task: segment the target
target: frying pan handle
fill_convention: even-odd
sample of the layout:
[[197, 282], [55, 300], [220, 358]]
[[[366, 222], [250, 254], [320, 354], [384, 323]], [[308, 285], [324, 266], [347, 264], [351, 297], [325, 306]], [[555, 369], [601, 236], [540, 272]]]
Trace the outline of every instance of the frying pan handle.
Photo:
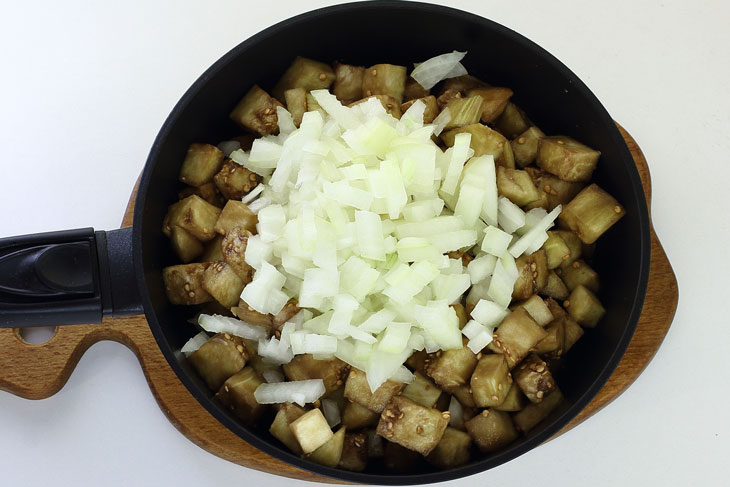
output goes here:
[[122, 316], [142, 313], [141, 300], [134, 273], [132, 257], [132, 227], [107, 232], [94, 230], [90, 228], [13, 237], [0, 239], [0, 328], [9, 328], [101, 323], [103, 316]]

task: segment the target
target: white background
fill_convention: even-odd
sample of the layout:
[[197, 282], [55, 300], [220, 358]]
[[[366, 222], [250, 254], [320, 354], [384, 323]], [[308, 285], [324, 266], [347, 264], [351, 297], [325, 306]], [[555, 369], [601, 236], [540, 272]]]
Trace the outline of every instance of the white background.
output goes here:
[[[499, 468], [452, 484], [514, 486], [536, 481], [565, 486], [662, 485], [727, 485], [730, 437], [727, 299], [729, 225], [727, 187], [730, 176], [730, 96], [727, 89], [730, 76], [730, 3], [719, 1], [682, 2], [669, 0], [593, 2], [562, 0], [513, 3], [483, 0], [442, 2], [498, 21], [539, 43], [575, 71], [604, 103], [610, 113], [635, 136], [648, 158], [653, 180], [653, 222], [678, 276], [681, 296], [675, 321], [659, 353], [635, 384], [604, 411], [569, 433]], [[0, 20], [0, 165], [0, 236], [91, 226], [101, 230], [116, 228], [156, 133], [177, 100], [202, 71], [247, 36], [288, 17], [328, 3], [320, 1], [160, 1], [90, 2], [77, 1], [5, 2]], [[157, 407], [133, 353], [116, 343], [101, 343], [88, 350], [64, 389], [51, 399], [30, 402], [0, 391], [0, 484], [4, 486], [155, 485], [197, 486], [251, 484], [271, 486], [301, 484], [231, 464], [196, 447], [171, 426]]]

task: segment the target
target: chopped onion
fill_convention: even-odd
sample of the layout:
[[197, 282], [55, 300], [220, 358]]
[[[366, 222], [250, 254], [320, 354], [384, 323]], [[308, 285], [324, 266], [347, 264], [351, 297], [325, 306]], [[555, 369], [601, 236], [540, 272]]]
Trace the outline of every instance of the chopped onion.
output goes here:
[[242, 202], [246, 204], [250, 203], [258, 197], [263, 191], [265, 187], [263, 184], [259, 184], [242, 198]]
[[448, 410], [450, 414], [450, 418], [449, 422], [450, 426], [458, 429], [462, 429], [464, 424], [463, 412], [463, 408], [459, 401], [457, 400], [455, 396], [451, 396], [451, 398]]
[[493, 226], [487, 226], [484, 232], [485, 236], [482, 242], [481, 250], [496, 257], [498, 257], [504, 254], [512, 240], [512, 235]]
[[186, 357], [199, 349], [210, 337], [204, 332], [200, 332], [186, 342], [181, 349], [181, 351]]
[[416, 65], [411, 75], [424, 89], [429, 90], [440, 81], [446, 78], [460, 76], [466, 74], [466, 71], [460, 63], [468, 52], [463, 52], [453, 51], [453, 52], [436, 56]]
[[254, 392], [254, 397], [259, 404], [275, 404], [287, 402], [295, 403], [303, 407], [306, 403], [313, 403], [325, 393], [325, 388], [322, 379], [309, 379], [311, 380], [292, 381], [286, 382], [261, 384]]
[[263, 371], [262, 375], [264, 379], [268, 383], [280, 383], [285, 381], [285, 377], [281, 371], [277, 369], [267, 369]]
[[[482, 299], [481, 298], [471, 312], [471, 316], [479, 323], [489, 328], [494, 328], [498, 326], [505, 317], [509, 314], [508, 310], [493, 302]], [[471, 335], [469, 338], [473, 338]]]
[[198, 319], [198, 324], [206, 331], [210, 333], [227, 333], [242, 338], [256, 340], [264, 338], [268, 336], [267, 329], [261, 326], [250, 324], [234, 318], [226, 317], [219, 315], [211, 315], [201, 314]]
[[232, 152], [241, 149], [241, 144], [237, 141], [233, 140], [231, 141], [223, 141], [218, 145], [218, 149], [223, 153], [225, 157], [229, 157]]

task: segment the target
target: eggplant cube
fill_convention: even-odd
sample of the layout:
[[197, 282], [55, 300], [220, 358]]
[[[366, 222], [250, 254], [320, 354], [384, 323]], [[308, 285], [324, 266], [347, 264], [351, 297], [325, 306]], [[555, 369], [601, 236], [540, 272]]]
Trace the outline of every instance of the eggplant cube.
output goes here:
[[447, 427], [440, 441], [434, 450], [427, 456], [426, 460], [430, 463], [442, 469], [450, 469], [467, 463], [470, 459], [470, 452], [472, 441], [471, 437], [466, 433], [455, 428]]
[[360, 472], [364, 471], [367, 466], [368, 456], [368, 448], [367, 435], [364, 433], [349, 433], [345, 435], [343, 448], [339, 464], [340, 468], [351, 471]]
[[313, 452], [333, 438], [334, 435], [320, 409], [312, 409], [290, 423], [289, 428], [305, 454]]
[[228, 378], [215, 396], [217, 400], [227, 407], [231, 409], [236, 416], [242, 421], [247, 424], [253, 424], [266, 410], [268, 406], [259, 404], [254, 397], [254, 392], [263, 382], [256, 372], [252, 367], [245, 367], [241, 371]]
[[558, 299], [562, 300], [567, 298], [569, 294], [569, 291], [561, 279], [554, 270], [550, 270], [548, 274], [548, 278], [546, 286], [541, 290], [540, 294], [554, 299]]
[[363, 79], [362, 86], [363, 96], [368, 97], [375, 95], [387, 95], [396, 99], [398, 104], [402, 103], [406, 79], [406, 68], [403, 66], [387, 64], [377, 64], [366, 69], [363, 75]]
[[478, 123], [481, 117], [483, 100], [481, 96], [476, 95], [467, 97], [455, 97], [448, 103], [447, 107], [450, 113], [450, 119], [444, 129], [453, 129]]
[[283, 404], [277, 413], [275, 418], [269, 430], [271, 434], [285, 445], [289, 450], [298, 455], [302, 454], [302, 450], [298, 442], [290, 429], [289, 424], [303, 415], [306, 411], [302, 408], [293, 404]]
[[570, 265], [564, 266], [561, 270], [561, 278], [569, 290], [574, 290], [578, 285], [582, 285], [596, 294], [599, 290], [600, 284], [598, 273], [582, 260], [577, 260]]
[[310, 354], [297, 355], [288, 363], [283, 365], [283, 369], [284, 373], [289, 380], [293, 381], [313, 379], [322, 379], [324, 383], [325, 389], [327, 394], [342, 386], [348, 375], [349, 365], [336, 358], [324, 360], [317, 360]]
[[514, 286], [512, 297], [515, 299], [526, 299], [536, 293], [540, 293], [547, 284], [548, 272], [546, 255], [545, 250], [541, 249], [530, 255], [522, 254], [515, 262], [519, 274]]
[[561, 222], [574, 231], [583, 243], [592, 244], [606, 231], [625, 215], [625, 210], [613, 197], [595, 184], [591, 184], [575, 196], [563, 209], [559, 218]]
[[546, 135], [536, 126], [531, 126], [528, 129], [511, 141], [511, 145], [516, 163], [519, 167], [524, 167], [529, 165], [535, 160], [537, 153], [540, 139]]
[[519, 386], [513, 383], [510, 388], [504, 401], [498, 406], [493, 408], [500, 411], [511, 412], [519, 411], [524, 408], [527, 401]]
[[178, 226], [173, 226], [171, 234], [171, 243], [174, 250], [182, 262], [186, 263], [190, 262], [203, 253], [204, 249], [203, 244], [193, 236], [185, 230]]
[[174, 305], [194, 305], [206, 303], [213, 299], [203, 286], [203, 277], [205, 270], [209, 267], [210, 263], [194, 263], [190, 264], [171, 266], [163, 269], [163, 279], [168, 300]]
[[532, 429], [544, 419], [562, 403], [565, 398], [559, 389], [555, 389], [552, 393], [545, 397], [543, 401], [539, 403], [530, 403], [521, 410], [513, 415], [513, 420], [518, 429], [526, 433]]
[[501, 114], [494, 120], [494, 127], [507, 138], [512, 139], [527, 130], [531, 125], [524, 111], [511, 102], [508, 102]]
[[226, 380], [243, 369], [248, 359], [248, 352], [240, 338], [226, 334], [217, 334], [208, 340], [187, 358], [211, 390], [218, 391]]
[[542, 402], [543, 398], [549, 395], [556, 387], [555, 381], [545, 361], [535, 354], [532, 354], [513, 370], [513, 376], [516, 383], [531, 402], [536, 403]]
[[435, 383], [445, 388], [452, 388], [467, 384], [476, 366], [478, 361], [475, 354], [466, 345], [466, 340], [462, 338], [462, 348], [458, 349], [444, 350], [431, 355], [427, 360], [426, 370], [427, 374], [433, 379]]
[[287, 69], [272, 90], [273, 96], [280, 100], [284, 100], [284, 95], [285, 91], [295, 88], [302, 88], [307, 92], [322, 89], [328, 89], [336, 79], [335, 73], [331, 67], [325, 63], [302, 57], [297, 57]]
[[517, 308], [508, 315], [501, 323], [494, 335], [494, 346], [504, 355], [508, 365], [511, 369], [524, 358], [533, 347], [548, 334], [532, 319], [524, 308]]
[[253, 270], [245, 261], [245, 253], [248, 240], [251, 236], [250, 232], [241, 227], [237, 226], [228, 231], [220, 244], [221, 250], [222, 258], [241, 279], [246, 283], [250, 282], [253, 274]]
[[423, 123], [426, 124], [432, 123], [433, 121], [439, 113], [439, 109], [436, 100], [435, 96], [425, 96], [425, 97], [414, 99], [409, 100], [403, 103], [400, 107], [401, 112], [404, 113], [418, 100], [422, 101], [426, 106], [423, 117]]
[[221, 213], [220, 209], [196, 195], [192, 195], [170, 206], [164, 225], [170, 233], [174, 226], [178, 226], [185, 230], [201, 242], [206, 242], [212, 240], [215, 236], [214, 228]]
[[467, 431], [481, 451], [487, 453], [494, 452], [503, 448], [513, 442], [517, 438], [518, 434], [508, 413], [492, 409], [486, 409], [465, 423]]
[[539, 143], [537, 158], [537, 165], [542, 169], [556, 176], [565, 181], [578, 182], [584, 182], [589, 181], [600, 157], [600, 152], [593, 149], [567, 136], [553, 136], [542, 138]]
[[415, 374], [415, 380], [406, 386], [402, 393], [403, 397], [410, 399], [420, 405], [431, 408], [435, 405], [441, 395], [441, 390], [429, 379], [417, 371]]
[[357, 430], [377, 425], [379, 418], [379, 414], [355, 402], [348, 402], [343, 411], [342, 416], [342, 424], [350, 430]]
[[180, 181], [195, 187], [199, 187], [206, 183], [210, 182], [216, 172], [220, 169], [224, 155], [217, 147], [209, 144], [193, 143], [189, 147], [182, 165], [179, 177]]
[[362, 90], [363, 79], [365, 68], [361, 66], [356, 66], [337, 63], [335, 67], [335, 78], [333, 88], [333, 94], [344, 104], [349, 104], [362, 98], [363, 91]]
[[472, 96], [479, 95], [483, 100], [482, 106], [481, 121], [484, 123], [491, 123], [499, 117], [506, 107], [513, 92], [511, 89], [503, 87], [481, 87], [467, 90], [467, 96]]
[[245, 284], [229, 265], [224, 262], [216, 262], [209, 266], [205, 271], [203, 278], [203, 285], [206, 291], [218, 301], [222, 305], [228, 309], [232, 308], [238, 303], [240, 295], [243, 290]]
[[[408, 76], [405, 83], [403, 98], [404, 102], [411, 101], [417, 99], [421, 99], [430, 95], [430, 91], [424, 88], [410, 76]], [[435, 102], [435, 96], [434, 99]]]
[[232, 229], [236, 227], [240, 227], [250, 232], [254, 232], [258, 221], [256, 214], [251, 211], [245, 203], [239, 201], [230, 200], [226, 204], [222, 211], [214, 226], [214, 230], [221, 235], [226, 235]]
[[307, 92], [302, 88], [294, 88], [285, 91], [284, 96], [287, 110], [289, 111], [292, 116], [295, 126], [299, 128], [304, 114], [307, 110]]
[[283, 105], [276, 99], [272, 97], [258, 86], [254, 85], [240, 101], [229, 115], [230, 119], [237, 123], [242, 127], [262, 136], [274, 133], [278, 130], [278, 117], [276, 108]]
[[404, 384], [388, 380], [378, 388], [375, 392], [371, 392], [365, 373], [361, 371], [352, 369], [347, 377], [347, 381], [345, 384], [345, 397], [363, 406], [376, 413], [381, 413], [393, 396], [398, 394], [405, 388]]
[[566, 302], [566, 306], [571, 317], [581, 325], [590, 328], [595, 327], [606, 312], [604, 308], [596, 296], [592, 292], [582, 285], [578, 285], [571, 293]]
[[220, 171], [214, 176], [213, 181], [220, 192], [226, 199], [235, 200], [240, 200], [249, 192], [258, 185], [260, 177], [241, 165], [228, 159], [223, 165]]
[[511, 169], [500, 166], [497, 169], [497, 185], [499, 194], [506, 197], [515, 204], [521, 207], [538, 200], [540, 196], [530, 176], [526, 171], [515, 169]]
[[424, 407], [402, 396], [396, 396], [391, 400], [383, 411], [377, 429], [377, 434], [408, 449], [415, 451], [426, 457], [439, 443], [449, 422], [449, 414], [441, 412], [435, 409]]
[[479, 407], [488, 407], [499, 406], [505, 399], [510, 389], [512, 382], [512, 378], [506, 361], [504, 355], [500, 354], [485, 354], [480, 360], [471, 378], [470, 384], [475, 404]]
[[471, 133], [470, 147], [474, 150], [474, 156], [488, 155], [492, 155], [498, 165], [514, 168], [514, 162], [511, 150], [507, 152], [506, 148], [509, 144], [506, 138], [498, 132], [482, 124], [477, 123], [446, 131], [441, 136], [444, 143], [449, 147], [453, 146], [455, 140], [455, 136], [460, 133]]
[[340, 462], [344, 447], [346, 428], [342, 426], [328, 441], [315, 450], [309, 455], [308, 459], [316, 463], [333, 468], [337, 467]]

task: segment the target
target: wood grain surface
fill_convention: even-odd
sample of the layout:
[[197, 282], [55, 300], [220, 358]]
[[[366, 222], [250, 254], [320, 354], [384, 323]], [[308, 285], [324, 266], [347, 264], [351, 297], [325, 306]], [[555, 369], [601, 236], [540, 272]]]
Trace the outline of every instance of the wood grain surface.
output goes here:
[[[144, 315], [105, 320], [101, 325], [80, 325], [57, 328], [52, 338], [44, 344], [34, 345], [25, 343], [17, 330], [0, 328], [0, 389], [28, 399], [41, 399], [53, 395], [63, 387], [84, 352], [94, 343], [104, 340], [117, 341], [129, 347], [137, 356], [156, 400], [167, 417], [186, 437], [207, 451], [237, 464], [283, 476], [318, 482], [334, 482], [329, 479], [290, 466], [252, 447], [230, 431], [206, 411], [185, 388], [169, 366], [157, 344]], [[651, 265], [648, 289], [642, 313], [634, 336], [621, 362], [602, 390], [576, 418], [557, 434], [562, 434], [602, 409], [631, 385], [651, 360], [661, 344], [672, 322], [678, 301], [678, 288], [676, 278], [660, 242], [652, 228], [651, 237]], [[635, 140], [619, 126], [638, 168], [648, 202], [651, 197], [651, 183], [647, 163]], [[133, 204], [136, 194], [136, 188], [123, 219], [122, 227], [132, 225]]]

